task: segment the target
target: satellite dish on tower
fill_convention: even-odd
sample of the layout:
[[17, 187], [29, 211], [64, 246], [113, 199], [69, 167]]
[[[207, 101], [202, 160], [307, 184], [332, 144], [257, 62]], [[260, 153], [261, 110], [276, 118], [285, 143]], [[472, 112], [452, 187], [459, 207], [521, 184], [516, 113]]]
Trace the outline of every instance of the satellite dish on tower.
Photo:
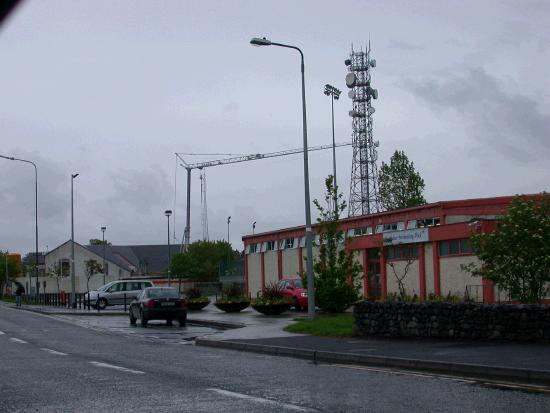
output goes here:
[[357, 79], [357, 75], [356, 77], [355, 73], [348, 73], [345, 78], [346, 84], [348, 88], [352, 88], [355, 86]]
[[350, 99], [354, 99], [356, 95], [354, 90], [353, 89], [348, 92], [348, 96]]
[[371, 67], [375, 68], [376, 66], [376, 59], [371, 59], [369, 63]]

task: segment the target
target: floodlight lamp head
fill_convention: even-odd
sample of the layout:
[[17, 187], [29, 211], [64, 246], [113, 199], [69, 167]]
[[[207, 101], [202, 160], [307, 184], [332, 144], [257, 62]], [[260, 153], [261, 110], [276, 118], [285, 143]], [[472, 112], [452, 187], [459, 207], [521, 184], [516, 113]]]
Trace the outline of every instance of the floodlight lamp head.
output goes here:
[[101, 231], [104, 232], [106, 231], [106, 227], [104, 225], [102, 228], [101, 226]]
[[346, 59], [344, 63], [345, 63], [346, 66], [350, 66], [351, 64], [351, 59]]
[[167, 217], [171, 216], [172, 212], [171, 210], [167, 210], [166, 209], [165, 214]]
[[263, 38], [255, 37], [250, 40], [250, 44], [254, 46], [269, 46], [273, 43], [272, 42], [264, 37]]
[[72, 179], [75, 179], [78, 175], [79, 177], [79, 173], [75, 173], [77, 174], [71, 174]]

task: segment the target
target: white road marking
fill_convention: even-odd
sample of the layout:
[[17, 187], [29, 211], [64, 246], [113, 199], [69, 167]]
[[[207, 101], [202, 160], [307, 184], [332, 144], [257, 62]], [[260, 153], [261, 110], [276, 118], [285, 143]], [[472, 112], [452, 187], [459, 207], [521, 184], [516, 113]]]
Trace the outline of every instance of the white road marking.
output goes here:
[[108, 368], [126, 372], [134, 374], [144, 374], [144, 372], [142, 371], [134, 370], [123, 367], [105, 363], [94, 361], [90, 361], [90, 363], [98, 367]]
[[10, 338], [11, 341], [23, 344], [27, 344], [27, 342], [23, 340], [16, 338]]
[[315, 410], [294, 405], [275, 401], [273, 400], [251, 396], [245, 394], [233, 392], [225, 390], [214, 388], [210, 388], [206, 390], [208, 390], [225, 396], [242, 399], [249, 400], [254, 402], [282, 407], [286, 409], [291, 410], [305, 412], [315, 412]]
[[61, 352], [51, 349], [45, 348], [41, 348], [41, 350], [45, 351], [51, 354], [58, 355], [60, 355], [65, 356], [69, 354]]

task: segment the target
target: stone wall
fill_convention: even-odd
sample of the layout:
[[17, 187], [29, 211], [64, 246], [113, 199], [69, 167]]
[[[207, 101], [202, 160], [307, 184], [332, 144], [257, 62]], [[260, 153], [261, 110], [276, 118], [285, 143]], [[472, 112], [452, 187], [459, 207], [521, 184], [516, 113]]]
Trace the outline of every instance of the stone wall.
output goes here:
[[485, 304], [463, 303], [456, 304], [436, 302], [413, 303], [405, 302], [381, 302], [363, 301], [354, 306], [354, 318], [358, 333], [363, 336], [404, 337], [457, 339], [478, 339], [524, 341], [550, 341], [550, 305], [535, 305]]

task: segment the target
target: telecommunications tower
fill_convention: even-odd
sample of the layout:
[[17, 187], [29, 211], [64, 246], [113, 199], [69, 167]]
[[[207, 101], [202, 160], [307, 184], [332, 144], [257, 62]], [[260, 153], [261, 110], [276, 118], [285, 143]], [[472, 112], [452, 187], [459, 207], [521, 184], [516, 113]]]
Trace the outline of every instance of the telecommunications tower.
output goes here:
[[348, 216], [354, 216], [370, 214], [380, 210], [378, 194], [378, 174], [376, 161], [378, 157], [377, 148], [380, 142], [373, 140], [373, 121], [372, 116], [376, 109], [371, 106], [372, 99], [378, 99], [378, 90], [371, 87], [371, 78], [370, 69], [376, 67], [376, 60], [370, 58], [370, 40], [368, 50], [354, 51], [353, 46], [349, 59], [344, 60], [349, 72], [346, 76], [346, 85], [350, 89], [348, 96], [353, 100], [353, 109], [348, 113], [352, 120], [352, 143], [353, 151]]

